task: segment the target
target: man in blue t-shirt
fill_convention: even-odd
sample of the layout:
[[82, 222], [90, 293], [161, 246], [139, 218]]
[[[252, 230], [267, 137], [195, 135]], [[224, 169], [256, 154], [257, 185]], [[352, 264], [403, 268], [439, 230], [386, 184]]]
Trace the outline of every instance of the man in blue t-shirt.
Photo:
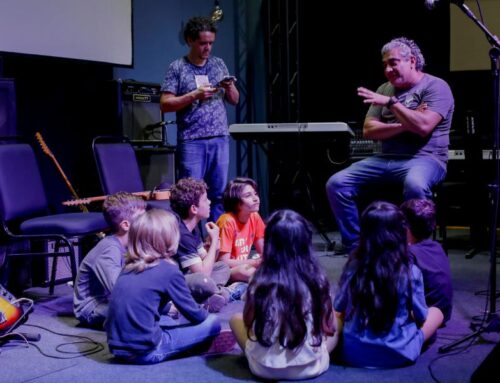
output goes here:
[[194, 17], [187, 22], [184, 31], [184, 38], [189, 47], [188, 54], [170, 64], [161, 87], [162, 93], [160, 103], [162, 112], [176, 112], [177, 131], [177, 155], [179, 170], [179, 179], [190, 177], [205, 180], [208, 186], [208, 197], [213, 204], [209, 221], [215, 222], [223, 212], [222, 195], [227, 182], [229, 158], [229, 138], [227, 117], [225, 102], [235, 105], [239, 99], [239, 93], [235, 85], [235, 78], [231, 77], [223, 60], [210, 55], [217, 31], [216, 25], [208, 17]]
[[412, 40], [402, 37], [391, 40], [382, 49], [382, 61], [387, 82], [381, 85], [375, 92], [363, 87], [358, 88], [358, 95], [363, 98], [363, 102], [370, 105], [363, 127], [363, 136], [368, 139], [382, 141], [382, 153], [362, 160], [335, 174], [329, 179], [326, 186], [328, 198], [342, 237], [342, 247], [339, 252], [348, 253], [356, 247], [359, 237], [359, 214], [356, 201], [361, 189], [379, 183], [402, 183], [404, 201], [413, 198], [431, 198], [433, 186], [439, 183], [445, 178], [448, 155], [449, 134], [454, 108], [454, 99], [448, 84], [443, 80], [423, 72], [424, 58], [417, 44]]

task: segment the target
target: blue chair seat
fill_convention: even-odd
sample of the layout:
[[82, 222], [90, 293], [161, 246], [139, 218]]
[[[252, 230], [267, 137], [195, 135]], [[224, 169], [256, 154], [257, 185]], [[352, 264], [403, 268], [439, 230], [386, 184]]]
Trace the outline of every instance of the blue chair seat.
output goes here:
[[106, 230], [109, 226], [106, 222], [103, 213], [92, 212], [88, 213], [67, 213], [38, 217], [26, 220], [20, 226], [21, 234], [32, 235], [61, 234], [67, 236], [80, 236]]

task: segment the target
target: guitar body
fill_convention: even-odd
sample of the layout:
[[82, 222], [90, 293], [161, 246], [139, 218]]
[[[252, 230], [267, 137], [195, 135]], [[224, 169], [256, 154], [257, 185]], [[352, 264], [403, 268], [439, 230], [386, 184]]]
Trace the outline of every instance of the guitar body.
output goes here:
[[170, 190], [156, 190], [154, 191], [153, 191], [150, 199], [155, 200], [168, 200], [170, 197]]
[[22, 314], [22, 310], [18, 307], [14, 305], [7, 300], [0, 296], [0, 334], [8, 331], [20, 318]]

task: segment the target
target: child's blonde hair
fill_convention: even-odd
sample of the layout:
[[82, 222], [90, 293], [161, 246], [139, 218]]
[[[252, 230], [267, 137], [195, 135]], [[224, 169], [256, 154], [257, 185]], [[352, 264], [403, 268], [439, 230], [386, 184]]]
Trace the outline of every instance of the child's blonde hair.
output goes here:
[[179, 230], [178, 221], [175, 215], [165, 210], [155, 209], [151, 209], [140, 216], [132, 223], [129, 234], [129, 243], [125, 269], [128, 271], [142, 272], [144, 269], [156, 266], [163, 259], [168, 259], [177, 252], [180, 237]]

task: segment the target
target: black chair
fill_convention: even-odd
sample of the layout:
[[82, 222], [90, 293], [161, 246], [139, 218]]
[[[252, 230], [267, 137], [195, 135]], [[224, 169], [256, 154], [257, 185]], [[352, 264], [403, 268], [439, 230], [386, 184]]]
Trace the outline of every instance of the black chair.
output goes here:
[[[141, 175], [136, 155], [133, 147], [127, 137], [103, 136], [99, 136], [94, 138], [92, 145], [95, 160], [103, 193], [107, 195], [122, 191], [133, 193], [144, 191], [144, 184]], [[170, 202], [167, 200], [147, 200], [148, 208], [157, 208], [170, 210]]]
[[[93, 236], [107, 229], [107, 224], [102, 213], [88, 212], [50, 214], [48, 204], [39, 169], [33, 149], [29, 144], [0, 138], [0, 217], [7, 251], [6, 260], [14, 256], [35, 257], [53, 257], [51, 275], [49, 285], [49, 293], [53, 293], [55, 284], [65, 283], [69, 280], [75, 280], [77, 272], [77, 259], [75, 246], [80, 246], [83, 239]], [[71, 278], [56, 279], [57, 258], [69, 257], [71, 273]], [[54, 253], [48, 250], [48, 241], [54, 241]], [[41, 247], [42, 251], [35, 251]], [[23, 246], [18, 245], [23, 242]]]

